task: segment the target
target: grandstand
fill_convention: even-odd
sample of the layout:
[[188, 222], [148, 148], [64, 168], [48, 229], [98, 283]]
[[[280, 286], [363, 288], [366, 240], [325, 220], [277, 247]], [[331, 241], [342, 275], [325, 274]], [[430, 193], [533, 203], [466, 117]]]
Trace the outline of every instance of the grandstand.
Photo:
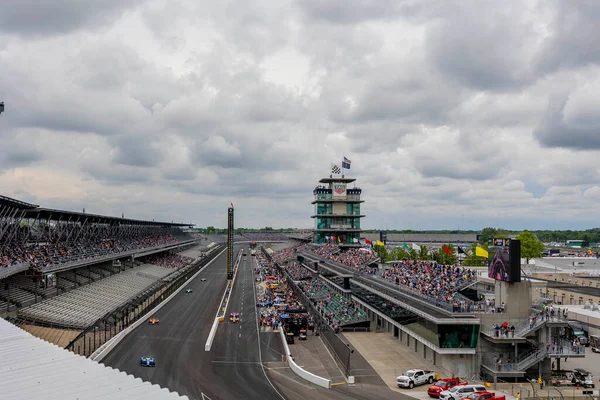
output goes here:
[[90, 265], [103, 261], [137, 255], [142, 251], [146, 253], [176, 248], [183, 244], [198, 241], [179, 229], [190, 225], [138, 220], [67, 211], [48, 209], [0, 195], [0, 213], [3, 217], [0, 223], [0, 279], [21, 272], [33, 269], [40, 273], [56, 272], [84, 265]]
[[281, 232], [270, 232], [247, 232], [242, 235], [246, 238], [252, 241], [284, 241], [288, 240], [288, 234]]
[[84, 328], [90, 325], [107, 313], [126, 302], [151, 286], [158, 280], [163, 278], [174, 271], [168, 267], [146, 264], [142, 264], [81, 287], [72, 290], [67, 293], [57, 296], [49, 300], [34, 304], [19, 310], [18, 315], [19, 319], [24, 320], [45, 323], [71, 328]]
[[334, 289], [330, 287], [323, 281], [319, 279], [312, 279], [310, 281], [299, 283], [299, 287], [307, 296], [311, 300], [316, 304], [317, 309], [321, 311], [333, 327], [348, 325], [364, 322], [369, 320], [365, 312], [359, 308], [351, 301], [345, 298]]
[[294, 281], [299, 281], [303, 280], [310, 279], [312, 275], [311, 271], [304, 267], [297, 261], [290, 261], [285, 269], [290, 276]]
[[[18, 308], [31, 306], [49, 298], [82, 286], [97, 282], [116, 272], [111, 265], [116, 260], [138, 264], [134, 259], [168, 251], [178, 251], [198, 243], [200, 239], [193, 238], [181, 229], [191, 225], [139, 220], [44, 208], [0, 195], [0, 273], [0, 314], [4, 315]], [[171, 261], [170, 268], [178, 268], [190, 260], [182, 256], [176, 261]]]

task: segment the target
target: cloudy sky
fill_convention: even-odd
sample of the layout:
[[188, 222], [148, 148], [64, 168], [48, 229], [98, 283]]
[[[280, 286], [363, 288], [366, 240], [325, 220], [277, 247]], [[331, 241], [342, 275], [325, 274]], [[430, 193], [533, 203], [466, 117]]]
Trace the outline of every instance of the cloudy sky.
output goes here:
[[2, 0], [0, 19], [0, 97], [7, 109], [0, 117], [0, 193], [44, 206], [149, 219], [192, 221], [201, 226], [225, 226], [228, 203], [235, 202], [237, 227], [312, 227], [312, 189], [344, 155], [352, 160], [351, 174], [363, 190], [366, 228], [479, 229], [489, 225], [510, 228], [586, 228], [598, 226], [600, 133], [600, 1], [492, 1], [310, 0], [218, 1], [178, 0]]

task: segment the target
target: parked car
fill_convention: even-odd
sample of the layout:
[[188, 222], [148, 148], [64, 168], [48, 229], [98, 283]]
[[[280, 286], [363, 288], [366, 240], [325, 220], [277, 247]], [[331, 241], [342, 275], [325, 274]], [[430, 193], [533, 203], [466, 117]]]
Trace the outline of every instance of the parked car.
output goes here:
[[595, 388], [595, 386], [591, 372], [581, 368], [575, 368], [573, 374], [572, 383], [576, 385], [581, 386], [585, 388]]
[[473, 393], [478, 392], [486, 392], [487, 390], [484, 385], [466, 385], [464, 386], [455, 386], [446, 391], [441, 392], [439, 396], [440, 400], [458, 400], [463, 399]]
[[435, 379], [435, 372], [426, 370], [412, 369], [407, 371], [402, 375], [397, 377], [396, 380], [397, 385], [400, 389], [401, 387], [408, 388], [412, 389], [415, 386], [422, 385], [426, 383], [432, 384]]
[[487, 392], [476, 392], [471, 394], [466, 397], [466, 399], [471, 400], [505, 400], [507, 396], [496, 396], [493, 392], [489, 392], [485, 391]]
[[444, 378], [439, 380], [434, 384], [429, 387], [427, 392], [430, 397], [439, 398], [440, 392], [448, 390], [451, 388], [458, 385], [463, 386], [468, 384], [467, 380], [461, 382], [460, 378], [453, 377], [451, 378]]

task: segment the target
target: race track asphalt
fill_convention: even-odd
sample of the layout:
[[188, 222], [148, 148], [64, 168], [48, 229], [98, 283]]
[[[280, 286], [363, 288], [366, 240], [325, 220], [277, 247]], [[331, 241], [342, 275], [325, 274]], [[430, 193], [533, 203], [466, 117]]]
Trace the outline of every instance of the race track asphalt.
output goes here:
[[[240, 324], [230, 323], [227, 317], [219, 326], [211, 350], [206, 353], [205, 344], [208, 336], [226, 285], [226, 252], [219, 256], [185, 287], [193, 289], [192, 293], [179, 292], [174, 298], [153, 315], [161, 321], [158, 325], [143, 324], [122, 340], [102, 362], [107, 365], [193, 399], [210, 400], [263, 399], [269, 400], [294, 399], [361, 399], [407, 398], [380, 386], [350, 387], [346, 385], [329, 390], [317, 387], [298, 377], [281, 361], [282, 345], [276, 333], [258, 331], [254, 287], [254, 258], [245, 245], [248, 256], [242, 258], [227, 312], [240, 312]], [[145, 355], [154, 356], [157, 364], [155, 368], [141, 367], [139, 358]], [[237, 252], [243, 245], [236, 245]], [[208, 279], [202, 283], [201, 278]]]

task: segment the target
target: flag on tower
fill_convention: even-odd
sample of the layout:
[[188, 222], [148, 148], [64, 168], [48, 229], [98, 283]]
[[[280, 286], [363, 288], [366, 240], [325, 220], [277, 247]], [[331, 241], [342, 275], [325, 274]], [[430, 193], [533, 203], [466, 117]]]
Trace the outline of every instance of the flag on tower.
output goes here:
[[340, 170], [339, 166], [332, 163], [331, 166], [331, 170], [333, 174], [340, 174], [341, 172], [341, 168]]
[[342, 164], [342, 168], [346, 169], [350, 169], [351, 165], [351, 160], [348, 159], [344, 156]]

